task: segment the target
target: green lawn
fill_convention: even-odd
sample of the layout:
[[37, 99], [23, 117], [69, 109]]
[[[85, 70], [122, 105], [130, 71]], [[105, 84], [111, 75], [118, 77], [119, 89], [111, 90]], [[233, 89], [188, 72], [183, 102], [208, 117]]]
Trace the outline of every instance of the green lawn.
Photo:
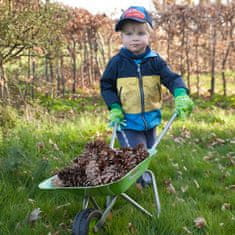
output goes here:
[[[226, 235], [235, 234], [235, 196], [234, 192], [235, 178], [235, 130], [234, 97], [230, 97], [226, 99], [216, 96], [214, 100], [210, 101], [203, 98], [195, 100], [196, 106], [192, 117], [185, 122], [177, 120], [159, 146], [158, 152], [150, 167], [154, 171], [158, 184], [162, 210], [160, 217], [151, 220], [122, 199], [118, 200], [114, 208], [112, 220], [108, 219], [104, 230], [97, 234], [112, 235], [125, 235], [129, 234], [146, 235], [170, 235], [195, 234]], [[82, 151], [85, 144], [92, 139], [103, 138], [108, 142], [112, 131], [107, 127], [106, 110], [102, 102], [96, 98], [81, 98], [79, 102], [44, 100], [40, 103], [51, 112], [45, 112], [40, 106], [36, 105], [25, 115], [15, 117], [10, 126], [4, 123], [0, 145], [0, 234], [32, 235], [37, 234], [70, 234], [73, 217], [82, 209], [82, 198], [70, 192], [42, 191], [38, 189], [38, 184], [43, 180], [51, 176], [57, 169], [65, 166]], [[145, 207], [154, 212], [153, 194], [151, 187], [141, 192], [134, 186], [127, 190], [129, 194]], [[28, 216], [36, 207], [41, 209], [40, 218], [33, 223], [29, 222]], [[163, 111], [164, 124], [170, 117], [173, 109], [167, 104]], [[203, 217], [207, 223], [201, 228], [196, 227], [194, 221], [197, 217]], [[104, 198], [97, 198], [98, 202], [104, 205]], [[169, 185], [173, 186], [175, 190], [169, 190]], [[160, 125], [159, 131], [164, 126]]]

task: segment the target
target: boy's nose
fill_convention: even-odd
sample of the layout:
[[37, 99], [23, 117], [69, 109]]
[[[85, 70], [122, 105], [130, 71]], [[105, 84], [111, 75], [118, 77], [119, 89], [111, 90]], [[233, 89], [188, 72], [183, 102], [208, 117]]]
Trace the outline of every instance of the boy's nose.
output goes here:
[[139, 39], [137, 35], [134, 35], [133, 38], [134, 41], [138, 41]]

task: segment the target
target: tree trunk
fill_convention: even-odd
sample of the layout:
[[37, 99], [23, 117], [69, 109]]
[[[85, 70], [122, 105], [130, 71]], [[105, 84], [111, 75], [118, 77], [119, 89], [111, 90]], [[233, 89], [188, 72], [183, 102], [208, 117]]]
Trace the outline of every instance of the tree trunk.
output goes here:
[[215, 64], [216, 48], [216, 44], [217, 40], [216, 40], [217, 34], [216, 25], [215, 27], [214, 22], [212, 26], [211, 42], [212, 46], [211, 53], [211, 79], [210, 96], [212, 97], [214, 95], [215, 91]]
[[61, 84], [61, 80], [60, 67], [59, 58], [56, 58], [56, 93], [58, 97], [60, 94]]
[[8, 87], [6, 79], [5, 74], [3, 63], [2, 59], [1, 61], [0, 59], [0, 98], [5, 102], [7, 100], [8, 96]]
[[73, 49], [72, 53], [73, 69], [73, 79], [72, 92], [75, 93], [76, 93], [77, 79], [76, 80], [77, 75], [76, 72], [77, 68], [76, 59], [76, 42], [77, 41], [73, 40]]
[[35, 57], [33, 57], [32, 60], [32, 74], [31, 89], [31, 96], [33, 100], [35, 98], [35, 94], [34, 90], [36, 78], [36, 68]]
[[28, 79], [29, 83], [28, 83], [26, 88], [25, 91], [25, 98], [28, 94], [30, 97], [31, 83], [31, 49], [28, 50], [28, 54], [27, 69], [28, 70], [27, 73]]
[[188, 32], [186, 32], [186, 36], [185, 39], [186, 37], [185, 44], [186, 42], [185, 48], [186, 60], [187, 76], [187, 85], [190, 91], [191, 87], [190, 74], [190, 65], [189, 52], [190, 48], [188, 44]]
[[48, 83], [49, 79], [48, 66], [48, 54], [46, 54], [45, 57], [45, 79]]
[[185, 40], [185, 29], [183, 25], [181, 26], [183, 27], [181, 33], [182, 33], [181, 42], [181, 46], [180, 51], [181, 49], [180, 58], [180, 67], [181, 75], [183, 76], [185, 72], [184, 65], [184, 57], [183, 53], [184, 55]]
[[199, 38], [200, 37], [196, 36], [196, 43], [195, 54], [196, 52], [195, 56], [196, 70], [196, 79], [197, 83], [196, 81], [197, 94], [199, 97], [200, 93], [200, 84], [199, 69], [199, 63], [198, 52], [199, 42]]
[[222, 62], [222, 73], [223, 89], [223, 95], [226, 96], [227, 96], [227, 84], [225, 74], [225, 69], [227, 60], [230, 50], [230, 49], [232, 45], [232, 41], [230, 41], [225, 53], [225, 55]]
[[61, 79], [62, 91], [63, 97], [65, 94], [65, 85], [64, 70], [64, 59], [62, 55], [60, 58], [60, 69]]
[[53, 98], [54, 96], [54, 83], [53, 85], [54, 81], [54, 69], [53, 62], [52, 58], [49, 58], [49, 67], [50, 75], [50, 79], [51, 85], [50, 83], [51, 88], [50, 91], [51, 89], [51, 94], [50, 94]]

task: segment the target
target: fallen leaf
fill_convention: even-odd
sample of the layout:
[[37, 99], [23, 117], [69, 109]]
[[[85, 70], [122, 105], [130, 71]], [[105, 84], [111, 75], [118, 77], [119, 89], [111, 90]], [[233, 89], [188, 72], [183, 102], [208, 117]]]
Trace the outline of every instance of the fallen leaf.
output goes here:
[[53, 146], [56, 151], [59, 151], [59, 148], [57, 144], [55, 143], [53, 143]]
[[181, 186], [181, 190], [184, 194], [188, 189], [188, 185], [184, 186]]
[[234, 157], [230, 157], [228, 158], [231, 164], [231, 165], [235, 166], [235, 158]]
[[195, 226], [200, 229], [206, 226], [206, 221], [204, 217], [200, 216], [201, 217], [196, 217], [198, 218], [194, 219]]
[[173, 139], [176, 143], [183, 144], [184, 143], [184, 139], [181, 137], [176, 137]]
[[176, 194], [176, 191], [170, 180], [165, 180], [165, 183], [167, 187], [167, 190], [169, 193]]
[[198, 188], [199, 190], [200, 186], [197, 181], [197, 180], [194, 179], [193, 181], [195, 184], [197, 189]]
[[231, 209], [231, 204], [229, 203], [224, 203], [221, 208], [222, 212], [223, 211]]
[[32, 224], [40, 218], [40, 214], [41, 212], [40, 208], [37, 208], [33, 210], [30, 214], [28, 218], [28, 222]]
[[172, 166], [178, 169], [179, 168], [179, 164], [177, 163], [172, 163]]
[[213, 159], [215, 157], [213, 156], [205, 156], [204, 155], [203, 160], [208, 161]]
[[170, 193], [176, 194], [176, 191], [174, 186], [172, 186], [174, 185], [170, 183], [167, 187], [167, 191]]
[[183, 167], [183, 168], [186, 172], [188, 169], [184, 166]]
[[131, 234], [136, 234], [137, 232], [136, 228], [134, 226], [130, 221], [128, 224], [128, 229]]
[[57, 206], [56, 209], [56, 210], [59, 209], [66, 207], [71, 205], [72, 204], [68, 202], [68, 203], [61, 205]]
[[28, 198], [28, 201], [33, 204], [33, 203], [36, 201], [30, 198]]
[[184, 202], [186, 201], [182, 198], [178, 197], [176, 197], [176, 200], [179, 202]]
[[183, 228], [184, 232], [185, 230], [188, 234], [192, 234], [192, 233], [185, 225]]
[[42, 142], [38, 142], [37, 144], [37, 148], [40, 149], [41, 149], [45, 148], [45, 144]]

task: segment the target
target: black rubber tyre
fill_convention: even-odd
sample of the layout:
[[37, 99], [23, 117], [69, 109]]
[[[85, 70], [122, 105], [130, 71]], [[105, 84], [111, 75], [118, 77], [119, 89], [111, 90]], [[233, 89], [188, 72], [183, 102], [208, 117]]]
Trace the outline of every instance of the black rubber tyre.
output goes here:
[[91, 231], [93, 231], [93, 228], [98, 220], [101, 218], [102, 214], [102, 212], [96, 209], [85, 209], [81, 211], [75, 216], [72, 229], [72, 235], [87, 235], [91, 234]]

